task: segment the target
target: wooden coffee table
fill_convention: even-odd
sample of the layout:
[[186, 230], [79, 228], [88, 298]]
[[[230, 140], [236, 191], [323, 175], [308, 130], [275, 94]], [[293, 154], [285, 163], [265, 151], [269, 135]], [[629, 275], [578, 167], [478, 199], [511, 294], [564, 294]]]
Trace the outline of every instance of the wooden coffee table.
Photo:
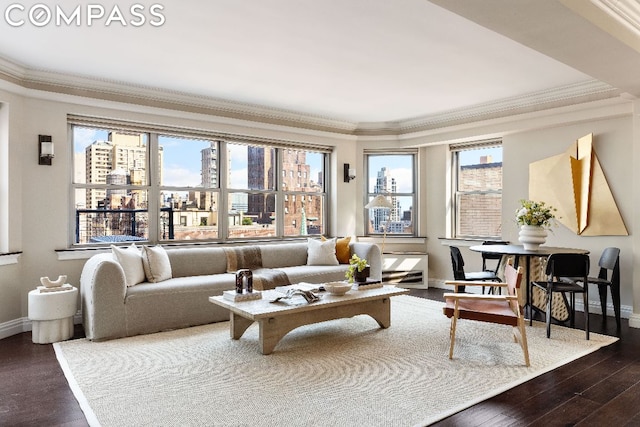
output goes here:
[[253, 322], [257, 322], [259, 326], [259, 342], [261, 354], [270, 354], [281, 339], [290, 331], [301, 326], [334, 319], [351, 317], [361, 314], [366, 314], [375, 319], [381, 328], [388, 328], [390, 324], [390, 297], [407, 293], [408, 290], [389, 285], [383, 287], [365, 290], [352, 290], [342, 296], [337, 296], [324, 292], [318, 293], [323, 296], [320, 301], [309, 304], [290, 305], [281, 302], [275, 303], [269, 302], [282, 294], [275, 291], [263, 291], [262, 299], [236, 302], [226, 299], [222, 296], [213, 296], [208, 298], [211, 303], [230, 309], [230, 334], [232, 339], [238, 340]]

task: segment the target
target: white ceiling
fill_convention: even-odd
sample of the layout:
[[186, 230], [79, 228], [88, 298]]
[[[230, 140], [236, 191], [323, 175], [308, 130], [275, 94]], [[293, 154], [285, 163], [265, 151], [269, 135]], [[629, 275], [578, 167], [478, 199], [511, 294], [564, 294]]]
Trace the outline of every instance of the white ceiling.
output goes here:
[[[286, 111], [356, 123], [398, 121], [430, 116], [589, 82], [596, 79], [633, 94], [640, 85], [637, 73], [614, 71], [612, 61], [625, 60], [635, 66], [639, 52], [563, 4], [575, 1], [503, 0], [347, 0], [212, 0], [163, 1], [165, 22], [161, 27], [122, 25], [117, 21], [105, 27], [105, 17], [88, 26], [85, 5], [81, 10], [81, 25], [37, 27], [27, 22], [22, 27], [11, 27], [4, 18], [0, 23], [0, 57], [18, 66], [26, 75], [43, 71], [119, 84], [134, 88], [148, 88]], [[84, 1], [60, 0], [49, 6], [59, 5], [67, 14]], [[606, 64], [584, 59], [600, 51], [607, 52]], [[591, 36], [606, 39], [584, 52], [578, 44], [589, 45]], [[133, 19], [127, 2], [119, 2], [125, 21]], [[28, 18], [28, 11], [12, 10], [11, 19]], [[558, 40], [567, 40], [575, 44], [569, 49]], [[108, 14], [114, 2], [105, 6]], [[440, 6], [454, 9], [457, 15]]]

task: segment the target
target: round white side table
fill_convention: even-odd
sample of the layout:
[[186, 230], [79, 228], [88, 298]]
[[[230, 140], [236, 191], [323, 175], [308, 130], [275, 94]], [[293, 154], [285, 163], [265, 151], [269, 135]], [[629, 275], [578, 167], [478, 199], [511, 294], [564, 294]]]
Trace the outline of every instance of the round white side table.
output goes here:
[[40, 292], [38, 289], [30, 291], [28, 297], [28, 309], [29, 317], [32, 321], [32, 340], [34, 343], [43, 344], [66, 340], [72, 337], [74, 333], [73, 317], [77, 310], [78, 288], [72, 287], [68, 290], [53, 292]]

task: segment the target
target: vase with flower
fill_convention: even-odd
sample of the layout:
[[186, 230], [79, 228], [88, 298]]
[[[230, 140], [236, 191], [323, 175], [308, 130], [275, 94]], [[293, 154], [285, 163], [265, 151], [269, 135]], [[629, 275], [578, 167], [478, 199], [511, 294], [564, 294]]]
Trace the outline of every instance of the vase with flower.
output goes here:
[[520, 207], [516, 212], [516, 222], [520, 225], [519, 240], [523, 245], [524, 249], [533, 251], [538, 250], [540, 245], [545, 243], [548, 229], [555, 225], [555, 215], [556, 209], [542, 202], [522, 199], [520, 202]]

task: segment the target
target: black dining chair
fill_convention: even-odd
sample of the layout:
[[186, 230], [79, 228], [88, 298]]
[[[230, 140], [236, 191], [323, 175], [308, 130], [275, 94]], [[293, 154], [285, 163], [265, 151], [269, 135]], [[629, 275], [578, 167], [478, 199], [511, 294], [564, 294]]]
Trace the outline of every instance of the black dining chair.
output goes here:
[[569, 306], [570, 316], [570, 326], [575, 328], [575, 294], [579, 293], [583, 294], [585, 326], [586, 339], [589, 340], [589, 312], [588, 285], [584, 285], [588, 283], [589, 263], [589, 256], [585, 254], [553, 254], [548, 257], [545, 272], [547, 276], [547, 281], [532, 281], [531, 285], [544, 290], [546, 294], [546, 328], [547, 338], [550, 338], [551, 320], [552, 296], [553, 292], [559, 292], [567, 304], [566, 293], [570, 294], [570, 302]]
[[[498, 254], [482, 252], [482, 271], [492, 272], [497, 275], [499, 271], [502, 264], [503, 254]], [[500, 244], [504, 245], [506, 242], [498, 241], [484, 241], [482, 245], [493, 245]], [[496, 263], [494, 264], [491, 269], [491, 263], [494, 262]]]
[[[472, 272], [465, 272], [464, 267], [464, 260], [458, 247], [454, 246], [450, 246], [450, 252], [452, 264], [454, 279], [456, 281], [487, 281], [502, 282], [495, 272], [488, 271]], [[465, 286], [459, 286], [458, 289], [461, 293], [465, 291]], [[483, 287], [483, 294], [484, 292], [484, 285]]]
[[[606, 320], [607, 294], [607, 288], [610, 288], [612, 297], [617, 328], [621, 329], [620, 300], [620, 274], [619, 259], [620, 249], [615, 247], [606, 247], [603, 251], [599, 260], [598, 265], [600, 268], [598, 277], [587, 277], [588, 284], [594, 284], [598, 286], [600, 300], [603, 317]], [[574, 278], [575, 281], [581, 283], [581, 278]]]

